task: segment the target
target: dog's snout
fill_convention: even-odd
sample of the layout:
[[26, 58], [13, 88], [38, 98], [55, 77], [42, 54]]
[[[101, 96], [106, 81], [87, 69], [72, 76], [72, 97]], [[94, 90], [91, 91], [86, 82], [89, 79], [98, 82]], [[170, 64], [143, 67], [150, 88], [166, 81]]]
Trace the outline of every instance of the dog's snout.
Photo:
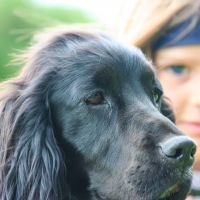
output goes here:
[[194, 156], [196, 152], [196, 146], [194, 142], [189, 137], [185, 136], [175, 136], [177, 137], [173, 137], [165, 141], [160, 144], [161, 149], [164, 156], [171, 160], [173, 163], [177, 165], [190, 166], [192, 165], [194, 160]]

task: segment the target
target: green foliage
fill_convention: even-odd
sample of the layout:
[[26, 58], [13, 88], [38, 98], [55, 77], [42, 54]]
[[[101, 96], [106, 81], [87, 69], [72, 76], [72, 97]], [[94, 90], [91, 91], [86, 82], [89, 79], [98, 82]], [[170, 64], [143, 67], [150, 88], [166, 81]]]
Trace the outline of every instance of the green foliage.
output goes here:
[[8, 65], [12, 57], [13, 52], [20, 49], [24, 49], [29, 43], [34, 33], [41, 29], [65, 23], [65, 24], [82, 23], [94, 22], [93, 17], [84, 11], [77, 8], [56, 6], [57, 7], [44, 6], [37, 4], [35, 4], [29, 0], [0, 0], [0, 25], [1, 23], [0, 32], [0, 81], [11, 77], [16, 74], [19, 70], [19, 68]]

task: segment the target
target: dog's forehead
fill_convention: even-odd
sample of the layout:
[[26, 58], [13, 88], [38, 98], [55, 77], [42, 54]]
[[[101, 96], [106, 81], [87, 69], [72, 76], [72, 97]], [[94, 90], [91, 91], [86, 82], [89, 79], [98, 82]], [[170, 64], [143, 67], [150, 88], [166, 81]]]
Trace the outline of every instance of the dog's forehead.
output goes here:
[[57, 71], [61, 76], [70, 78], [66, 81], [74, 82], [78, 76], [81, 85], [88, 85], [81, 82], [90, 82], [95, 79], [105, 83], [113, 81], [128, 81], [140, 79], [144, 80], [150, 77], [154, 76], [154, 69], [151, 63], [145, 56], [140, 49], [136, 47], [123, 44], [110, 37], [106, 34], [101, 34], [91, 35], [80, 33], [66, 34], [62, 37], [58, 37], [55, 41], [50, 43], [51, 46], [55, 46], [51, 54], [59, 64], [57, 65], [58, 69]]
[[79, 78], [81, 82], [85, 82], [81, 85], [87, 85], [91, 82], [104, 87], [104, 88], [114, 84], [119, 85], [123, 85], [127, 83], [134, 84], [134, 85], [150, 80], [154, 75], [154, 69], [150, 60], [147, 59], [140, 49], [136, 47], [132, 46], [127, 46], [118, 42], [114, 40], [105, 39], [104, 41], [99, 40], [95, 41], [91, 40], [91, 44], [84, 44], [78, 47], [75, 52], [76, 56], [74, 60], [76, 62], [73, 67], [75, 66], [79, 68], [79, 71], [73, 69], [75, 78], [78, 72], [81, 76]]
[[[134, 46], [127, 45], [120, 43], [118, 43], [118, 48], [115, 47], [115, 44], [114, 46], [114, 50], [112, 46], [111, 47], [111, 52], [115, 53], [118, 60], [123, 62], [121, 62], [117, 63], [116, 68], [121, 68], [121, 70], [125, 72], [126, 76], [129, 75], [137, 76], [137, 77], [141, 75], [144, 76], [146, 73], [146, 76], [151, 75], [155, 73], [155, 70], [153, 66], [151, 61], [148, 59], [147, 58], [140, 49]], [[121, 63], [121, 67], [120, 65]]]
[[120, 44], [119, 44], [117, 48], [112, 46], [110, 48], [110, 55], [109, 53], [105, 51], [105, 56], [103, 55], [100, 59], [101, 68], [99, 73], [106, 70], [108, 72], [110, 71], [109, 75], [114, 74], [112, 75], [118, 74], [118, 78], [121, 76], [125, 76], [125, 79], [146, 79], [151, 78], [155, 76], [155, 69], [153, 66], [151, 61], [147, 59], [145, 55], [143, 54], [141, 50], [136, 47], [132, 46], [127, 46]]
[[[103, 66], [115, 72], [119, 69], [120, 73], [125, 72], [129, 74], [137, 74], [137, 75], [145, 73], [149, 74], [154, 73], [154, 69], [152, 66], [151, 61], [148, 60], [139, 48], [129, 45], [122, 44], [105, 33], [99, 32], [86, 33], [82, 32], [63, 33], [58, 36], [52, 38], [54, 39], [49, 39], [49, 44], [46, 46], [54, 47], [48, 49], [53, 49], [53, 51], [48, 53], [58, 60], [64, 60], [69, 66], [69, 63], [73, 63], [74, 66], [81, 65], [86, 68], [98, 68]], [[65, 66], [65, 63], [60, 64]]]

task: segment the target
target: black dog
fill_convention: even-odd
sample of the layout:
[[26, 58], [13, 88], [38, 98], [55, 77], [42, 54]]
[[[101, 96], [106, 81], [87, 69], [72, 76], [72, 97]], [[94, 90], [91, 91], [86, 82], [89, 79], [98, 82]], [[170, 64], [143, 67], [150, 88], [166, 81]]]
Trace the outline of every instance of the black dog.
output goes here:
[[191, 167], [194, 159], [195, 145], [192, 141], [176, 128], [173, 122], [173, 116], [170, 110], [162, 101], [162, 90], [150, 62], [146, 60], [141, 51], [134, 47], [128, 47], [120, 44], [105, 34], [97, 32], [61, 31], [44, 39], [30, 50], [25, 68], [17, 78], [6, 83], [5, 94], [1, 96], [0, 123], [0, 182], [0, 200], [7, 200], [107, 200], [183, 200], [186, 196], [190, 187], [191, 179]]

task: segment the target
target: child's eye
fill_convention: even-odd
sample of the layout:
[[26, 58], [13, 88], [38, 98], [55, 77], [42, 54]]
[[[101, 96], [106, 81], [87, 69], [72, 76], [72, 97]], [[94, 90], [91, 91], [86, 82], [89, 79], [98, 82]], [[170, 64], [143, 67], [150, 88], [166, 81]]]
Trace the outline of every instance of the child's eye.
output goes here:
[[189, 70], [186, 66], [182, 65], [171, 65], [173, 66], [169, 66], [168, 69], [173, 73], [179, 75], [187, 74]]

